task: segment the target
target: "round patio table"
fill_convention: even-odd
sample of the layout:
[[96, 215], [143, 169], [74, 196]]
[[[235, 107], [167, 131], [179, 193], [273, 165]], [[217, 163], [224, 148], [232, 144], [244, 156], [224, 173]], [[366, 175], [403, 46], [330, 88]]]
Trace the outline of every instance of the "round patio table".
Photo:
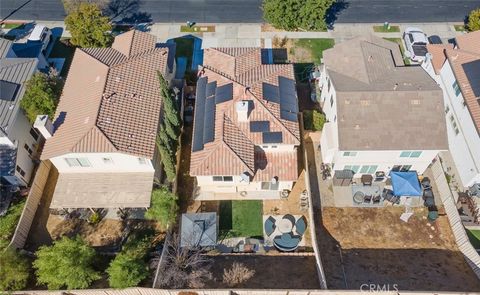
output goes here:
[[288, 233], [292, 232], [293, 227], [293, 223], [288, 219], [285, 219], [285, 218], [278, 221], [277, 220], [278, 224], [278, 228], [281, 233]]

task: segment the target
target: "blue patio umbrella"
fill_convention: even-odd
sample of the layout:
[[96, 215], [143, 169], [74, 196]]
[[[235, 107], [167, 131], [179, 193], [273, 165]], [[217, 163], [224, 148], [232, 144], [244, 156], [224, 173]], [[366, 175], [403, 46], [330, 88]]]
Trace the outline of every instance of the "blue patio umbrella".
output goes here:
[[390, 174], [393, 190], [395, 196], [415, 196], [419, 197], [422, 196], [422, 190], [419, 182], [417, 173], [414, 171], [407, 172], [391, 172]]

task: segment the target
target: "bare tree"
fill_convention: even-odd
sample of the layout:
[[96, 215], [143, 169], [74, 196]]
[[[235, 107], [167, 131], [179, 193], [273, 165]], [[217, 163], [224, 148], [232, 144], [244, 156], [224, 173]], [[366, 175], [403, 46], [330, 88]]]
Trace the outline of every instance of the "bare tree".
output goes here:
[[205, 281], [212, 279], [212, 274], [210, 271], [212, 260], [206, 256], [202, 254], [201, 248], [197, 247], [191, 248], [180, 246], [180, 239], [178, 234], [174, 234], [170, 242], [165, 244], [164, 247], [167, 247], [165, 260], [160, 267], [160, 273], [158, 279], [158, 284], [162, 287], [168, 287], [176, 289], [185, 287], [197, 289], [205, 287]]
[[247, 268], [244, 264], [236, 262], [234, 262], [231, 268], [227, 270], [228, 269], [224, 269], [223, 280], [223, 282], [229, 286], [229, 287], [233, 287], [238, 285], [248, 280], [252, 277], [254, 276], [255, 272], [254, 270]]

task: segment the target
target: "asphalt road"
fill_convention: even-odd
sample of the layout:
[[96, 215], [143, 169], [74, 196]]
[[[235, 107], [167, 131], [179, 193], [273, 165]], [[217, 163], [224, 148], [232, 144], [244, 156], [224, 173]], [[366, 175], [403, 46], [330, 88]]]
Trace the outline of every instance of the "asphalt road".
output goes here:
[[[262, 13], [260, 9], [261, 0], [111, 0], [111, 14], [120, 16], [116, 18], [130, 17], [142, 21], [147, 20], [155, 22], [185, 22], [189, 20], [197, 22], [209, 22], [213, 23], [240, 22], [245, 23], [262, 22]], [[463, 21], [468, 12], [475, 8], [480, 7], [480, 0], [345, 0], [345, 5], [339, 5], [339, 10], [336, 21], [343, 23], [374, 22], [430, 22]], [[20, 20], [63, 20], [65, 14], [60, 0], [0, 0], [0, 19], [6, 18]]]

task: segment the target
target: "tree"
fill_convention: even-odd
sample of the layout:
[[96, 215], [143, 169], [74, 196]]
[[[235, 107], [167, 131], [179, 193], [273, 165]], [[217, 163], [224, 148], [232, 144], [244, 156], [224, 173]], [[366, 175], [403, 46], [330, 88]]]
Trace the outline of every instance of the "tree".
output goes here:
[[143, 259], [129, 253], [119, 253], [111, 263], [107, 271], [109, 278], [109, 283], [111, 287], [116, 288], [124, 288], [137, 286], [138, 284], [148, 276], [148, 269], [146, 264]]
[[27, 259], [12, 249], [6, 249], [0, 256], [0, 290], [20, 290], [25, 288], [29, 275], [29, 265]]
[[470, 31], [475, 31], [480, 30], [480, 8], [477, 9], [473, 10], [472, 10], [469, 15], [468, 19], [467, 28]]
[[65, 19], [66, 29], [70, 31], [72, 37], [70, 41], [74, 45], [82, 47], [107, 47], [111, 43], [112, 37], [108, 32], [112, 30], [112, 26], [108, 17], [102, 15], [101, 11], [97, 4], [82, 2], [71, 10]]
[[158, 135], [156, 140], [157, 148], [159, 152], [161, 161], [168, 181], [171, 182], [175, 179], [176, 175], [176, 159], [174, 153], [173, 155], [172, 147], [162, 140], [165, 136], [163, 135]]
[[20, 104], [30, 122], [33, 123], [36, 119], [37, 115], [47, 115], [51, 118], [53, 118], [58, 102], [63, 84], [61, 80], [56, 73], [52, 72], [48, 75], [41, 72], [36, 72], [26, 84], [26, 90]]
[[264, 0], [262, 5], [264, 19], [275, 27], [275, 28], [287, 30], [295, 30], [299, 29], [306, 30], [321, 30], [326, 28], [326, 21], [325, 23], [326, 12], [335, 1], [336, 0]]
[[87, 288], [94, 281], [100, 278], [99, 273], [94, 270], [92, 266], [95, 255], [95, 250], [88, 245], [79, 237], [72, 239], [64, 236], [61, 240], [55, 241], [52, 246], [43, 246], [36, 252], [37, 258], [33, 263], [38, 282], [47, 285], [49, 289], [59, 289], [66, 286], [69, 289], [76, 289]]
[[145, 212], [145, 218], [158, 221], [164, 228], [168, 228], [170, 225], [174, 224], [177, 214], [178, 208], [177, 201], [178, 199], [176, 195], [169, 191], [167, 187], [161, 187], [161, 188], [153, 190], [151, 198], [151, 205], [149, 209]]
[[178, 109], [176, 100], [175, 99], [175, 95], [171, 89], [167, 82], [161, 73], [158, 73], [159, 80], [160, 84], [160, 89], [163, 102], [164, 120], [168, 122], [172, 127], [173, 130], [175, 130], [175, 136], [171, 139], [177, 139], [179, 135], [180, 123], [180, 117]]
[[255, 271], [248, 268], [243, 264], [242, 263], [234, 262], [231, 268], [229, 269], [224, 269], [223, 280], [223, 282], [229, 286], [229, 287], [233, 287], [245, 282], [255, 275]]
[[180, 247], [180, 238], [177, 234], [173, 235], [171, 240], [165, 243], [164, 247], [167, 247], [165, 261], [160, 267], [160, 274], [158, 277], [158, 285], [165, 287], [169, 287], [175, 289], [185, 288], [186, 287], [194, 289], [204, 288], [206, 280], [212, 279], [212, 274], [209, 269], [211, 265], [212, 260], [202, 254], [201, 248], [196, 248]]

